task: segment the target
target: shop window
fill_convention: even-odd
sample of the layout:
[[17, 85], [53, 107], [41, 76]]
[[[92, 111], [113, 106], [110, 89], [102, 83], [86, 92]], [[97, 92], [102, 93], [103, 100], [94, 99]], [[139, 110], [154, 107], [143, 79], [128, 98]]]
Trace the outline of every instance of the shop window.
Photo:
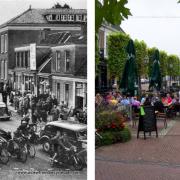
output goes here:
[[57, 83], [57, 99], [60, 104], [60, 83]]
[[65, 51], [65, 70], [67, 73], [70, 69], [70, 51]]

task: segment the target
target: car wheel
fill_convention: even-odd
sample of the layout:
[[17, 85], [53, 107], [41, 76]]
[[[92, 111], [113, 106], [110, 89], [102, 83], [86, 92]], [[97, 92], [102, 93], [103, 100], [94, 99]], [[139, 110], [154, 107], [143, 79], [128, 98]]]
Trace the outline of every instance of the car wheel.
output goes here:
[[50, 145], [49, 141], [44, 141], [43, 145], [42, 143], [43, 149], [44, 151], [48, 153], [49, 152], [50, 152], [51, 145]]

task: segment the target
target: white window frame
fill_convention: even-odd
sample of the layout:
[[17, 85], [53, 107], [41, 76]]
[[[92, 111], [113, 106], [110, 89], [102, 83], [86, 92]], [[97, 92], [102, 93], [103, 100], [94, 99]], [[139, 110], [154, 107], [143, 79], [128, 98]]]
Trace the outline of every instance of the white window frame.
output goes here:
[[2, 60], [1, 63], [1, 79], [4, 79], [4, 60]]
[[7, 80], [7, 61], [4, 61], [4, 79]]
[[59, 15], [60, 14], [56, 15], [56, 20], [59, 21], [61, 20], [61, 16]]
[[4, 35], [5, 34], [1, 35], [1, 53], [4, 53]]
[[4, 52], [7, 53], [8, 43], [8, 37], [6, 33], [4, 36]]
[[[82, 20], [82, 16], [83, 15], [80, 14], [76, 15], [76, 21], [77, 21], [81, 22]], [[80, 17], [81, 17], [81, 18], [80, 19]]]
[[61, 21], [67, 21], [68, 19], [67, 15], [61, 15]]
[[68, 16], [68, 21], [74, 21], [74, 15], [70, 14]]

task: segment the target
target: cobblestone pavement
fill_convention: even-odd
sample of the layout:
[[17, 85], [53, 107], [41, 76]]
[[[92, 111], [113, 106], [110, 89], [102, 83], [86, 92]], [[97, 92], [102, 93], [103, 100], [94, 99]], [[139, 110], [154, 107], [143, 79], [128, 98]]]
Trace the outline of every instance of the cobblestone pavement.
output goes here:
[[[123, 144], [121, 143], [113, 145], [100, 148], [96, 150], [96, 179], [99, 180], [122, 180], [162, 180], [180, 180], [180, 119], [168, 121], [168, 127], [165, 131], [164, 128], [160, 128], [159, 132], [160, 136], [157, 138], [153, 135], [144, 140], [142, 135], [140, 139], [136, 139], [135, 129], [132, 130], [134, 134], [131, 141]], [[158, 124], [158, 130], [159, 128], [159, 122]]]
[[[36, 156], [34, 159], [30, 158], [29, 157], [26, 163], [24, 163], [18, 162], [16, 158], [11, 158], [7, 165], [0, 164], [0, 180], [32, 180], [44, 180], [48, 179], [57, 180], [55, 179], [62, 180], [77, 180], [75, 179], [82, 180], [86, 180], [87, 178], [87, 172], [86, 167], [83, 171], [79, 172], [75, 172], [68, 169], [62, 168], [52, 168], [50, 167], [49, 158], [48, 154], [44, 153], [40, 144], [35, 146], [36, 150]], [[18, 115], [13, 111], [12, 112], [12, 119], [9, 121], [0, 121], [0, 128], [1, 128], [7, 131], [11, 131], [13, 132], [19, 126], [21, 117]]]

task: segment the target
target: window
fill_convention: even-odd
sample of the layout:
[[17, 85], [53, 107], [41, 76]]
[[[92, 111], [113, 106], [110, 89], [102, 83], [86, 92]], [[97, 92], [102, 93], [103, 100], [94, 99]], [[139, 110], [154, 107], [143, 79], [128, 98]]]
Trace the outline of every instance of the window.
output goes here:
[[27, 69], [28, 65], [28, 51], [26, 51], [25, 54], [25, 66]]
[[4, 79], [7, 80], [7, 61], [4, 61]]
[[57, 51], [56, 54], [56, 71], [60, 70], [60, 62], [61, 56], [60, 51]]
[[60, 83], [57, 83], [57, 99], [60, 104]]
[[1, 79], [4, 79], [4, 60], [2, 60], [1, 63]]
[[74, 21], [74, 15], [68, 15], [68, 21]]
[[82, 15], [76, 15], [76, 21], [82, 21]]
[[65, 84], [65, 100], [68, 106], [69, 102], [69, 84]]
[[8, 41], [7, 34], [5, 34], [4, 37], [4, 52], [7, 52], [8, 45]]
[[83, 21], [86, 22], [87, 20], [87, 15], [84, 15], [83, 17]]
[[24, 67], [24, 52], [21, 52], [21, 67]]
[[21, 66], [20, 65], [20, 64], [19, 51], [18, 53], [17, 51], [17, 67]]
[[1, 53], [4, 53], [4, 35], [1, 35]]
[[53, 21], [56, 20], [56, 15], [54, 14], [53, 13], [52, 18]]
[[49, 21], [52, 21], [52, 15], [48, 15], [47, 18]]
[[56, 20], [59, 21], [60, 21], [60, 15], [56, 15]]
[[65, 70], [67, 73], [70, 69], [70, 51], [65, 51]]
[[61, 15], [61, 21], [67, 21], [67, 15]]

